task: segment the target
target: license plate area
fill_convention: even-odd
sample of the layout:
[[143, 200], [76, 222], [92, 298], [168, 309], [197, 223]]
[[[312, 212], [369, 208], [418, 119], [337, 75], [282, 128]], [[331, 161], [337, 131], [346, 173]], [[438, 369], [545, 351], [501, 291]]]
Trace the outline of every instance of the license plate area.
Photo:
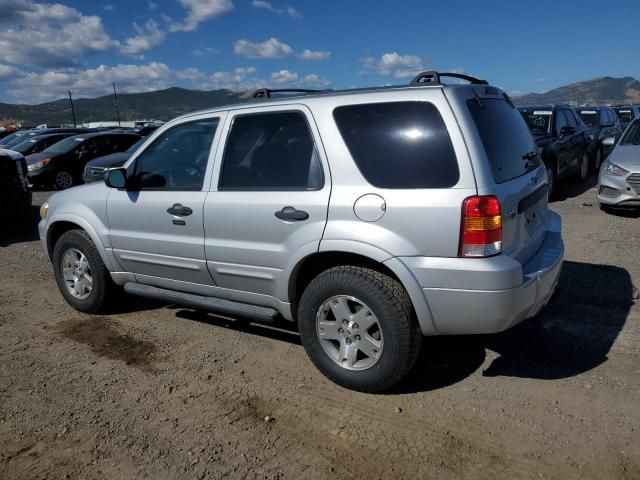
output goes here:
[[526, 233], [530, 236], [534, 234], [545, 220], [546, 213], [547, 209], [545, 200], [548, 194], [548, 186], [544, 185], [520, 201], [518, 205], [518, 214], [522, 219]]

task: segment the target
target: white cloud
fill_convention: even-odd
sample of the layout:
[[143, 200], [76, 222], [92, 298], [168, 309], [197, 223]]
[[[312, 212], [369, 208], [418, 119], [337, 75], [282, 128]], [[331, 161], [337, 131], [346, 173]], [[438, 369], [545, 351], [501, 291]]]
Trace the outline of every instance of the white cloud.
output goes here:
[[273, 37], [260, 43], [254, 43], [244, 39], [237, 40], [234, 44], [234, 51], [236, 55], [256, 59], [266, 59], [283, 58], [293, 54], [293, 49], [288, 45], [279, 41], [277, 38]]
[[160, 29], [157, 23], [153, 19], [149, 19], [142, 28], [137, 23], [133, 23], [134, 28], [138, 34], [137, 36], [127, 38], [122, 46], [120, 51], [124, 54], [134, 56], [139, 55], [148, 50], [158, 45], [164, 41], [166, 37], [166, 32]]
[[205, 78], [205, 74], [197, 68], [188, 68], [184, 70], [180, 70], [175, 72], [176, 77], [181, 80], [186, 80], [193, 81], [200, 80]]
[[8, 91], [9, 95], [17, 100], [31, 103], [56, 99], [65, 96], [70, 88], [76, 97], [93, 97], [112, 93], [112, 82], [116, 82], [119, 92], [139, 92], [150, 91], [167, 88], [172, 84], [173, 78], [171, 70], [166, 64], [155, 62], [151, 62], [143, 65], [122, 64], [114, 66], [101, 65], [97, 68], [85, 69], [68, 68], [48, 71], [43, 73], [31, 72], [25, 73], [23, 77], [15, 82], [16, 88]]
[[326, 88], [330, 86], [331, 82], [327, 79], [320, 77], [316, 74], [309, 74], [304, 77], [301, 81], [301, 85], [311, 88]]
[[43, 67], [68, 67], [78, 64], [77, 56], [104, 51], [118, 46], [118, 42], [112, 39], [105, 30], [100, 17], [93, 15], [84, 15], [75, 9], [58, 3], [44, 4], [35, 3], [31, 0], [0, 0], [0, 61], [21, 65], [29, 65]]
[[425, 69], [421, 58], [413, 55], [401, 55], [396, 52], [382, 54], [379, 60], [370, 56], [362, 59], [363, 69], [363, 73], [383, 75], [392, 75], [396, 78], [400, 78], [409, 77], [414, 75]]
[[271, 74], [271, 79], [273, 83], [280, 84], [288, 84], [292, 83], [297, 82], [299, 77], [297, 73], [286, 70], [280, 70], [279, 72], [275, 72]]
[[278, 8], [274, 7], [271, 3], [263, 0], [253, 0], [251, 5], [255, 8], [260, 9], [264, 9], [272, 12], [278, 15], [287, 15], [294, 18], [301, 18], [302, 14], [294, 8], [287, 6], [282, 8]]
[[[207, 20], [212, 19], [225, 14], [233, 10], [234, 6], [232, 0], [178, 0], [181, 5], [188, 11], [187, 15], [182, 22], [171, 22], [170, 29], [171, 32], [182, 31], [187, 32], [196, 30], [199, 24]], [[165, 16], [165, 22], [168, 17]]]
[[545, 78], [540, 77], [542, 78], [538, 78], [534, 81], [537, 83], [545, 83]]
[[330, 56], [330, 51], [313, 51], [309, 49], [304, 49], [303, 52], [298, 55], [298, 57], [304, 60], [313, 61], [319, 61], [328, 59]]
[[105, 4], [104, 6], [103, 4], [103, 9], [110, 12], [114, 11], [114, 6], [111, 4]]
[[192, 55], [199, 57], [201, 57], [218, 53], [218, 50], [214, 47], [207, 47], [203, 49], [201, 48], [195, 49], [192, 51]]
[[9, 80], [19, 78], [24, 76], [26, 74], [21, 70], [13, 66], [2, 64], [0, 64], [0, 80]]
[[158, 4], [157, 3], [152, 1], [148, 1], [147, 5], [150, 10], [156, 10], [158, 8]]

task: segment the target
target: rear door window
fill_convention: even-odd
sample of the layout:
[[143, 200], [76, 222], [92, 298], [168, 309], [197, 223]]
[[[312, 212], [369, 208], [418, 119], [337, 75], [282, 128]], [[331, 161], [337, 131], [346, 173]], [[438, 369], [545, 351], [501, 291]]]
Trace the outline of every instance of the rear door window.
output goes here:
[[522, 116], [502, 98], [483, 98], [482, 100], [471, 99], [467, 101], [467, 105], [476, 125], [490, 164], [495, 183], [502, 183], [523, 175], [536, 167], [532, 162], [527, 162], [524, 157], [528, 154], [537, 151], [533, 139]]
[[455, 186], [459, 180], [459, 170], [457, 160], [447, 128], [437, 108], [429, 102], [391, 102], [384, 103], [352, 105], [339, 107], [334, 110], [334, 117], [342, 137], [362, 175], [372, 185], [379, 188], [402, 189], [429, 188], [445, 188]]

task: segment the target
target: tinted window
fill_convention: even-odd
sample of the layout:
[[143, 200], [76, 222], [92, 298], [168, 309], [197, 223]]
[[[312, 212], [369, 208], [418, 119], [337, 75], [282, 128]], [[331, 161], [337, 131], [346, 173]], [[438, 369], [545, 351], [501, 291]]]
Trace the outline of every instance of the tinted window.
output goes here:
[[389, 103], [365, 104], [339, 107], [334, 110], [334, 117], [342, 137], [361, 173], [371, 185], [381, 188], [444, 188], [454, 186], [459, 181], [459, 172], [457, 160], [446, 126], [436, 107], [429, 102], [394, 102]]
[[625, 145], [640, 145], [640, 120], [634, 120], [631, 124], [626, 131], [623, 137], [620, 142], [620, 144]]
[[200, 190], [202, 187], [211, 145], [218, 123], [218, 119], [208, 119], [179, 125], [164, 132], [136, 159], [134, 169], [134, 182], [140, 189]]
[[593, 128], [599, 126], [598, 116], [598, 112], [595, 110], [586, 109], [582, 110], [578, 110], [578, 113], [582, 120], [589, 128]]
[[620, 121], [625, 122], [630, 122], [633, 118], [633, 111], [629, 108], [616, 108], [615, 111]]
[[523, 158], [526, 154], [537, 151], [535, 145], [526, 124], [519, 113], [504, 100], [493, 98], [494, 99], [471, 100], [467, 101], [468, 108], [471, 113], [476, 125], [489, 160], [495, 183], [501, 183], [513, 179], [526, 173], [528, 164], [530, 169], [537, 168], [530, 162], [526, 162]]
[[322, 187], [323, 179], [320, 161], [315, 148], [313, 138], [304, 115], [296, 112], [283, 112], [266, 114], [244, 115], [234, 118], [225, 148], [219, 185], [219, 189], [242, 190], [297, 190], [318, 189]]
[[560, 137], [561, 131], [561, 130], [564, 126], [568, 126], [568, 120], [565, 114], [564, 110], [560, 109], [556, 111], [555, 116], [555, 125], [554, 129], [556, 136]]
[[563, 112], [567, 121], [567, 125], [572, 127], [577, 128], [578, 124], [576, 119], [572, 111], [565, 109]]
[[521, 114], [525, 120], [529, 128], [534, 135], [547, 135], [551, 133], [551, 125], [552, 111], [543, 109], [525, 109], [521, 110]]

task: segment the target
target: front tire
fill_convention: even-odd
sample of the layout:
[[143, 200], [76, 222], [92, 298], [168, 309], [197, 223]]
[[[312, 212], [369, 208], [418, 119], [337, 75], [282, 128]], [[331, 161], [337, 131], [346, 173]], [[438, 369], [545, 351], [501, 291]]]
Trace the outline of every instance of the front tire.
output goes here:
[[596, 151], [594, 158], [594, 163], [593, 167], [596, 174], [599, 172], [602, 161], [603, 156], [601, 147], [600, 149], [599, 147]]
[[327, 377], [343, 387], [369, 393], [381, 392], [394, 386], [409, 372], [417, 357], [422, 343], [422, 335], [409, 298], [400, 282], [384, 274], [367, 268], [352, 266], [341, 266], [329, 269], [315, 277], [306, 288], [301, 298], [298, 320], [302, 343], [315, 366]]
[[583, 182], [587, 179], [589, 171], [589, 159], [587, 154], [585, 152], [581, 158], [578, 170], [574, 176], [574, 180], [579, 183]]
[[554, 168], [548, 165], [547, 164], [546, 169], [548, 180], [548, 199], [551, 199], [554, 193], [555, 185], [555, 175]]
[[56, 282], [60, 291], [67, 302], [76, 310], [86, 313], [97, 313], [104, 310], [112, 296], [115, 286], [112, 282], [109, 273], [100, 256], [95, 245], [87, 233], [82, 230], [70, 230], [62, 235], [55, 244], [52, 257]]
[[53, 186], [54, 186], [56, 190], [63, 190], [72, 187], [76, 183], [74, 177], [67, 171], [59, 171], [54, 174]]

